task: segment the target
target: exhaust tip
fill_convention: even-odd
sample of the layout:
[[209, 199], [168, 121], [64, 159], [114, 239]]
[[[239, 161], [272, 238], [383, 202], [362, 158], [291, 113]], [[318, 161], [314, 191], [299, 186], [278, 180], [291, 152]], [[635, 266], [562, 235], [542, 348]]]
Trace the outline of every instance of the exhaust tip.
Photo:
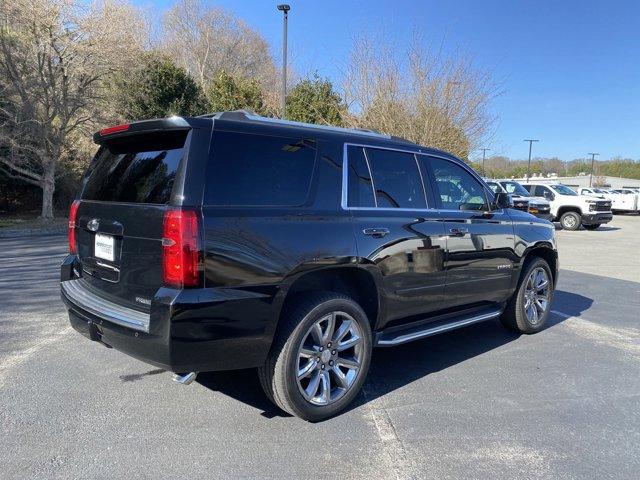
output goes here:
[[173, 381], [174, 381], [182, 385], [190, 385], [196, 378], [198, 374], [198, 372], [190, 372], [186, 373], [174, 373], [173, 377]]

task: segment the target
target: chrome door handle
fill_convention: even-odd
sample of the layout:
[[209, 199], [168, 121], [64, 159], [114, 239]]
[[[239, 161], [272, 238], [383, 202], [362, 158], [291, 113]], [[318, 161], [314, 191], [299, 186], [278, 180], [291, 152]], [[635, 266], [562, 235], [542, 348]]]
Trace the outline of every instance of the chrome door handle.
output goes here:
[[389, 234], [390, 232], [388, 228], [366, 228], [362, 230], [364, 234], [367, 235], [371, 236], [375, 238], [381, 238]]
[[451, 228], [449, 229], [449, 233], [453, 236], [463, 236], [468, 233], [468, 230], [469, 229], [460, 227], [461, 228]]

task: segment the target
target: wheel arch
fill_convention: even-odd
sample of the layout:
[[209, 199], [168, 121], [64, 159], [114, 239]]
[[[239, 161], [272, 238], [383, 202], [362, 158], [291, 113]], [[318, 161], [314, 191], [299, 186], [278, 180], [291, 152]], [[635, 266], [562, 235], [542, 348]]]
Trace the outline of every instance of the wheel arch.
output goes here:
[[557, 218], [560, 219], [560, 217], [564, 214], [568, 212], [574, 212], [581, 216], [582, 216], [582, 211], [580, 207], [571, 205], [569, 206], [563, 206], [559, 207], [557, 214]]
[[543, 259], [548, 263], [552, 273], [555, 287], [558, 277], [558, 257], [557, 252], [549, 242], [539, 242], [526, 250], [523, 256], [522, 263], [521, 272], [524, 271], [524, 266], [534, 257], [538, 257]]
[[360, 263], [356, 261], [352, 263], [328, 266], [308, 265], [298, 268], [296, 272], [290, 274], [282, 282], [276, 305], [278, 319], [274, 334], [288, 305], [297, 297], [311, 291], [328, 291], [342, 294], [351, 298], [360, 305], [369, 319], [372, 330], [374, 330], [383, 307], [383, 297], [381, 287], [381, 275], [376, 266], [370, 264]]

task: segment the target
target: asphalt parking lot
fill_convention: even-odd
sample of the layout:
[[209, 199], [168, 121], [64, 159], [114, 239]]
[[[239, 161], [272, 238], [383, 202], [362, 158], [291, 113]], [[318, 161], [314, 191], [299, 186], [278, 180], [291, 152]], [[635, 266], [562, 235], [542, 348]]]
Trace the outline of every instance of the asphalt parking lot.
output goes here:
[[38, 236], [0, 239], [0, 474], [1, 478], [416, 478], [638, 478], [640, 470], [640, 216], [615, 216], [613, 222], [597, 231], [558, 232], [561, 275], [553, 306], [552, 325], [536, 336], [519, 336], [506, 332], [496, 320], [392, 349], [376, 349], [366, 387], [349, 412], [316, 425], [282, 414], [264, 398], [253, 370], [203, 375], [189, 388], [170, 382], [171, 375], [87, 340], [71, 330], [58, 295], [58, 266], [66, 251], [66, 236]]

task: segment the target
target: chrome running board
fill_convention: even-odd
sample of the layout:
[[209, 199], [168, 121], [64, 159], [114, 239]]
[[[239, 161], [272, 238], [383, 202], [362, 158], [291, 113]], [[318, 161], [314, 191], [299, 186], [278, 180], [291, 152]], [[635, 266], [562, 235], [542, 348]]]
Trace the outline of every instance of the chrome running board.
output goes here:
[[425, 324], [391, 332], [386, 332], [382, 331], [377, 338], [376, 346], [387, 347], [399, 345], [463, 327], [473, 324], [493, 319], [499, 316], [504, 311], [500, 308], [496, 308], [491, 310], [465, 316], [456, 319]]

